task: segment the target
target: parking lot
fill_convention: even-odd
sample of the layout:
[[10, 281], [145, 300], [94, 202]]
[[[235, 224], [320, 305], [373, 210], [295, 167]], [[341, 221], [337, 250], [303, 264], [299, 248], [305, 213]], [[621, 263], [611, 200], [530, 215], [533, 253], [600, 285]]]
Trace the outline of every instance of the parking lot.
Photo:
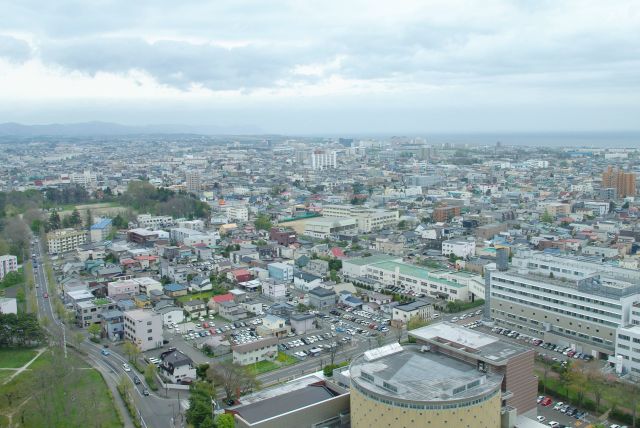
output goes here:
[[[567, 404], [553, 401], [550, 397], [539, 396], [537, 408], [538, 412], [538, 417], [544, 419], [539, 419], [543, 424], [551, 426], [556, 426], [557, 428], [566, 427], [584, 427], [588, 426], [592, 418], [589, 414]], [[559, 425], [548, 425], [553, 422], [557, 422]], [[546, 401], [541, 401], [547, 399]]]

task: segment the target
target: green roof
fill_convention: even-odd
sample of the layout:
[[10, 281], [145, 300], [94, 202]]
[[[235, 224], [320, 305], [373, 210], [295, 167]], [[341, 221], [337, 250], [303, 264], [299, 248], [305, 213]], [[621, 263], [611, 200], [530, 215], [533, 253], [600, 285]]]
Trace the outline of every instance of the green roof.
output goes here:
[[97, 298], [99, 299], [95, 299], [93, 302], [96, 306], [100, 306], [108, 304], [110, 301], [109, 299], [105, 298]]
[[421, 279], [436, 282], [458, 288], [464, 287], [463, 285], [447, 280], [434, 277], [430, 275], [428, 270], [422, 267], [399, 262], [389, 261], [374, 263], [374, 266], [383, 270], [394, 271], [397, 267], [401, 275], [410, 276]]
[[348, 263], [360, 266], [371, 264], [375, 264], [377, 263], [390, 261], [399, 259], [400, 257], [396, 256], [384, 255], [374, 255], [366, 257], [356, 258], [343, 261], [344, 263]]

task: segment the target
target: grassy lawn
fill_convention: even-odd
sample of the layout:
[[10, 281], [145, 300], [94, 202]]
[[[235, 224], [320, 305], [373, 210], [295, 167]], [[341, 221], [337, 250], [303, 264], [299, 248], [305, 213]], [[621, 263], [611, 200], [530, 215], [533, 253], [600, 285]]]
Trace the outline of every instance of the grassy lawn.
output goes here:
[[24, 423], [15, 426], [30, 427], [121, 427], [122, 424], [113, 404], [111, 395], [102, 377], [96, 370], [78, 368], [87, 366], [71, 352], [66, 360], [60, 355], [53, 356], [48, 350], [30, 366], [31, 370], [25, 371], [6, 385], [0, 385], [0, 418], [14, 412], [18, 405], [24, 403], [19, 412], [13, 415], [14, 424], [24, 418]]
[[256, 363], [249, 366], [248, 365], [248, 370], [256, 374], [256, 375], [271, 371], [276, 369], [280, 367], [277, 363], [270, 361], [261, 361]]
[[182, 296], [178, 297], [176, 300], [183, 303], [193, 300], [200, 299], [207, 303], [211, 297], [216, 295], [225, 294], [226, 290], [223, 292], [220, 290], [213, 290], [205, 291], [199, 293], [189, 294]]
[[279, 352], [277, 357], [275, 361], [261, 361], [247, 367], [249, 370], [257, 375], [261, 374], [281, 368], [290, 365], [297, 363], [299, 360], [282, 352]]
[[32, 359], [37, 354], [37, 350], [30, 348], [0, 348], [0, 368], [17, 368], [22, 367], [26, 363]]
[[0, 385], [4, 383], [6, 379], [7, 379], [16, 372], [14, 371], [16, 370], [0, 370]]

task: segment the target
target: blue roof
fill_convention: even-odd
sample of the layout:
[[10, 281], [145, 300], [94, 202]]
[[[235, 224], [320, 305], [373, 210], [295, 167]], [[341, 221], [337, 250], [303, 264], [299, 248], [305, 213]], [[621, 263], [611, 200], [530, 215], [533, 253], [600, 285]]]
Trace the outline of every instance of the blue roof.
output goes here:
[[90, 228], [90, 230], [95, 230], [104, 229], [110, 226], [113, 220], [109, 218], [105, 218], [103, 219], [97, 223], [93, 224]]
[[186, 286], [185, 286], [178, 284], [172, 283], [174, 284], [168, 284], [164, 286], [164, 289], [167, 291], [173, 292], [177, 291], [181, 291], [186, 289]]

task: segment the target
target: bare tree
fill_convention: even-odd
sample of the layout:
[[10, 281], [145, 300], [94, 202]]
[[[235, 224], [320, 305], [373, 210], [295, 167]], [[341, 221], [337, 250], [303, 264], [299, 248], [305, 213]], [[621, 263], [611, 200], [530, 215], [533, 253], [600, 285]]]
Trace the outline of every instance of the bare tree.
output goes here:
[[338, 342], [334, 342], [334, 343], [330, 348], [330, 353], [329, 351], [330, 359], [330, 364], [334, 366], [335, 360], [335, 358], [337, 354], [342, 347], [343, 346], [343, 342], [339, 341]]

